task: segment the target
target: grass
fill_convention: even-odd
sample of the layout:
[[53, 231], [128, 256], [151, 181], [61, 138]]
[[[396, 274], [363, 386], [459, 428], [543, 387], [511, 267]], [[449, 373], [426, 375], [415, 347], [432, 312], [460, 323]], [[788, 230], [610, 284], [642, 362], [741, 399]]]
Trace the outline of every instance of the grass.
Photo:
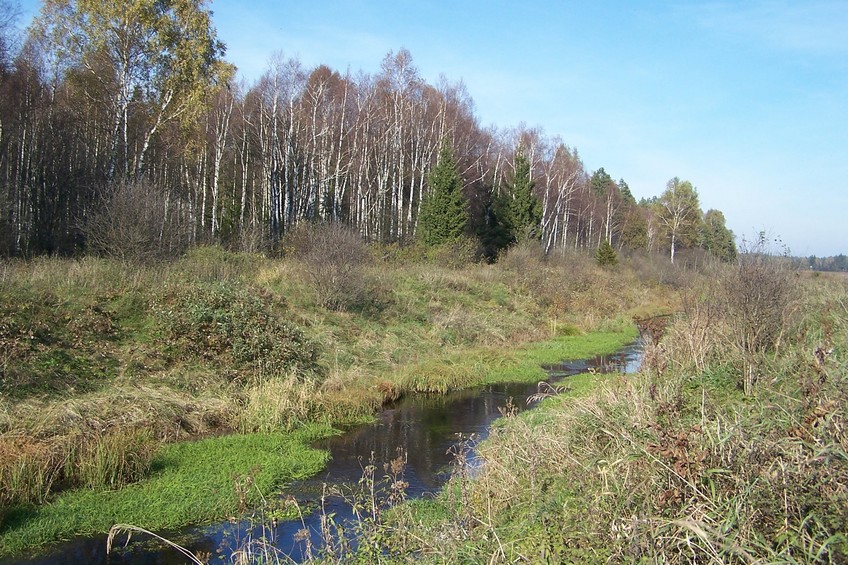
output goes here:
[[[181, 260], [148, 268], [93, 257], [4, 262], [0, 274], [0, 450], [0, 523], [5, 541], [11, 531], [43, 531], [3, 543], [6, 552], [74, 531], [76, 521], [62, 531], [57, 517], [72, 500], [112, 499], [103, 490], [118, 487], [129, 493], [160, 477], [153, 449], [161, 443], [166, 454], [175, 442], [214, 434], [294, 431], [311, 424], [338, 425], [364, 421], [384, 402], [415, 391], [445, 391], [495, 381], [541, 379], [538, 363], [591, 356], [633, 339], [631, 314], [666, 309], [670, 294], [624, 265], [612, 273], [598, 269], [588, 257], [546, 258], [532, 254], [501, 265], [439, 265], [373, 249], [356, 273], [366, 285], [356, 301], [325, 303], [313, 287], [315, 273], [298, 256], [275, 259], [205, 247], [192, 250]], [[207, 519], [199, 503], [192, 511], [170, 509], [178, 522]], [[199, 467], [182, 465], [177, 480], [189, 485], [203, 477]], [[162, 522], [135, 521], [130, 517], [119, 520], [152, 529]]]
[[589, 358], [616, 351], [639, 337], [636, 328], [631, 324], [621, 324], [617, 331], [593, 332], [589, 334], [558, 336], [548, 340], [528, 343], [512, 349], [494, 348], [477, 348], [435, 358], [402, 368], [396, 381], [396, 390], [400, 395], [410, 392], [441, 393], [479, 385], [506, 382], [536, 382], [547, 378], [542, 365]]
[[262, 433], [222, 437], [164, 445], [152, 460], [150, 476], [121, 490], [98, 490], [84, 489], [63, 493], [47, 505], [19, 507], [7, 514], [0, 535], [0, 554], [8, 554], [74, 535], [105, 533], [116, 523], [145, 524], [148, 529], [160, 530], [239, 515], [248, 505], [256, 502], [259, 493], [272, 493], [290, 481], [306, 478], [318, 472], [326, 462], [327, 453], [307, 447], [310, 442], [332, 433], [330, 429], [312, 426], [288, 433]]
[[[848, 343], [848, 287], [844, 282], [796, 280], [799, 302], [776, 305], [786, 313], [784, 330], [794, 338], [768, 350], [758, 362], [753, 392], [743, 380], [745, 363], [729, 349], [706, 347], [692, 342], [692, 316], [701, 315], [709, 308], [695, 308], [672, 324], [658, 349], [650, 354], [655, 360], [640, 376], [608, 376], [578, 396], [570, 393], [546, 400], [540, 409], [503, 419], [477, 451], [484, 463], [473, 479], [460, 471], [440, 496], [395, 512], [396, 522], [384, 526], [390, 547], [401, 547], [394, 561], [443, 562], [488, 562], [843, 563], [848, 557], [848, 440], [845, 415], [848, 360], [843, 344]], [[722, 341], [724, 311], [712, 310], [713, 331], [700, 339]]]
[[[62, 344], [75, 351], [103, 347], [119, 369], [110, 384], [127, 387], [123, 335], [133, 334], [144, 392], [133, 395], [125, 388], [123, 407], [134, 422], [160, 420], [131, 411], [145, 398], [156, 398], [148, 405], [171, 423], [191, 419], [191, 434], [216, 421], [219, 429], [297, 429], [305, 422], [354, 420], [369, 415], [382, 401], [415, 391], [439, 392], [500, 380], [537, 380], [540, 363], [587, 357], [613, 349], [636, 336], [629, 319], [679, 310], [660, 340], [649, 344], [644, 371], [638, 375], [580, 375], [569, 380], [567, 391], [543, 400], [540, 409], [515, 415], [508, 411], [476, 451], [484, 464], [473, 473], [459, 463], [452, 480], [438, 497], [378, 510], [373, 499], [364, 498], [370, 511], [354, 527], [366, 542], [360, 553], [332, 544], [324, 561], [444, 562], [844, 563], [848, 558], [848, 442], [846, 415], [848, 360], [848, 281], [838, 277], [783, 276], [778, 283], [787, 286], [758, 303], [770, 325], [764, 332], [738, 313], [747, 307], [774, 265], [760, 255], [747, 273], [745, 263], [697, 274], [649, 261], [638, 264], [625, 260], [612, 277], [577, 257], [545, 259], [531, 249], [519, 249], [496, 266], [440, 267], [392, 257], [368, 266], [372, 304], [327, 310], [309, 289], [298, 262], [238, 259], [207, 250], [184, 259], [188, 263], [132, 279], [133, 292], [187, 281], [183, 272], [200, 273], [207, 288], [222, 288], [234, 297], [244, 285], [252, 290], [235, 302], [250, 305], [254, 292], [275, 311], [264, 327], [295, 327], [315, 350], [314, 364], [283, 366], [279, 372], [251, 364], [254, 358], [234, 355], [236, 341], [226, 332], [215, 338], [224, 344], [209, 360], [197, 354], [187, 366], [149, 354], [165, 328], [156, 317], [123, 303], [112, 311], [110, 340], [70, 339], [71, 326], [40, 328], [24, 306], [8, 306], [0, 336], [19, 347], [3, 361], [8, 368], [32, 345]], [[67, 388], [40, 388], [46, 399], [22, 395], [23, 404], [0, 398], [0, 420], [7, 444], [0, 443], [0, 453], [52, 454], [51, 431], [90, 420], [113, 424], [117, 415], [103, 407], [106, 392], [96, 387], [68, 397]], [[79, 499], [78, 514], [94, 499], [119, 498], [158, 480], [167, 470], [154, 458], [149, 475], [118, 491], [93, 489], [43, 495], [52, 478], [42, 474], [32, 490], [49, 504], [16, 508], [4, 515], [3, 533], [33, 527], [49, 533], [54, 510]], [[31, 274], [23, 289], [53, 305], [70, 299], [62, 284], [101, 296], [115, 282], [77, 283], [54, 262], [13, 266]], [[249, 489], [233, 470], [212, 491], [231, 493], [224, 503], [238, 506]], [[179, 521], [215, 507], [211, 498], [182, 514], [175, 506], [162, 513]], [[198, 318], [235, 327], [227, 310]], [[88, 263], [80, 271], [122, 272], [113, 264]], [[188, 466], [177, 483], [190, 484], [205, 471]], [[253, 553], [252, 562], [280, 562], [278, 553]], [[201, 453], [184, 453], [179, 460], [216, 456], [213, 448], [201, 447]], [[181, 443], [165, 446], [161, 454], [199, 444]], [[77, 307], [92, 320], [103, 320], [96, 310]], [[20, 412], [20, 405], [49, 416], [37, 418]], [[191, 401], [210, 408], [202, 418]], [[138, 523], [129, 512], [114, 521]], [[457, 448], [458, 464], [468, 452]]]

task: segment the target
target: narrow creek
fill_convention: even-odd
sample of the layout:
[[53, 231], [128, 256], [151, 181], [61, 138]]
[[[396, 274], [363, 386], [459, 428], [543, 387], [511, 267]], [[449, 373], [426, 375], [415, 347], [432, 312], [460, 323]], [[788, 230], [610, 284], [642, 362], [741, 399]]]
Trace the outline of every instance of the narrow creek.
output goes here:
[[[326, 469], [311, 479], [290, 485], [286, 492], [295, 496], [302, 508], [316, 505], [320, 500], [324, 485], [356, 484], [363, 476], [363, 467], [373, 460], [378, 476], [382, 476], [383, 465], [405, 452], [404, 480], [408, 482], [407, 497], [414, 498], [436, 493], [450, 476], [451, 452], [459, 438], [473, 436], [475, 441], [485, 439], [493, 421], [501, 416], [501, 410], [511, 398], [518, 411], [533, 407], [525, 400], [537, 392], [536, 384], [519, 383], [487, 386], [459, 391], [445, 395], [413, 395], [383, 409], [374, 423], [356, 427], [343, 434], [321, 442], [317, 446], [329, 450], [331, 458]], [[19, 556], [12, 559], [0, 559], [0, 565], [58, 565], [83, 563], [118, 565], [173, 565], [186, 563], [186, 558], [174, 550], [134, 533], [132, 540], [126, 548], [107, 555], [105, 536], [76, 539], [51, 546], [46, 552], [42, 549], [36, 556]], [[227, 548], [238, 544], [235, 532], [244, 532], [250, 527], [245, 523], [235, 525], [226, 522], [189, 527], [178, 531], [160, 532], [164, 537], [179, 543], [193, 552], [213, 555], [212, 563], [221, 563], [214, 557], [228, 555]], [[642, 358], [640, 344], [634, 343], [613, 354], [592, 359], [545, 366], [551, 384], [586, 371], [632, 373], [638, 370]], [[295, 541], [295, 534], [305, 526], [299, 521], [281, 522], [270, 532], [276, 541], [275, 545], [296, 561], [303, 561], [303, 544]], [[324, 510], [335, 513], [335, 520], [339, 521], [351, 516], [350, 506], [340, 497], [327, 499]], [[318, 541], [320, 528], [320, 512], [305, 515], [305, 525], [312, 533], [313, 544]]]

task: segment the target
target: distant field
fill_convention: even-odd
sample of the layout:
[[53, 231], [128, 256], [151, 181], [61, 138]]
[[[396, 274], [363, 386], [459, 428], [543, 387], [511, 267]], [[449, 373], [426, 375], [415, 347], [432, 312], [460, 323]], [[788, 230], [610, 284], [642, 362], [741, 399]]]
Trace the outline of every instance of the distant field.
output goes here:
[[811, 277], [828, 277], [834, 279], [848, 279], [848, 272], [842, 271], [824, 271], [810, 270], [808, 271], [801, 271], [807, 274], [806, 276]]

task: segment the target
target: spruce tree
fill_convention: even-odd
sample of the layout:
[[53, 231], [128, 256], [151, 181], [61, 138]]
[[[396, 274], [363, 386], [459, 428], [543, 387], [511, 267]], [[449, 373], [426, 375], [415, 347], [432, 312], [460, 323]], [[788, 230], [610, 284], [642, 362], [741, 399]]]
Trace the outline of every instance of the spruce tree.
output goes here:
[[507, 222], [511, 230], [513, 240], [517, 241], [527, 237], [534, 239], [541, 239], [541, 229], [542, 211], [540, 202], [533, 193], [534, 183], [531, 179], [530, 170], [530, 163], [520, 148], [515, 157], [514, 166], [514, 175], [512, 185], [512, 199], [509, 206]]
[[493, 188], [486, 192], [484, 197], [482, 222], [478, 228], [477, 233], [482, 245], [484, 254], [489, 261], [494, 261], [500, 252], [514, 242], [511, 227], [507, 220], [509, 207], [511, 200], [507, 194], [498, 195]]
[[468, 202], [462, 191], [462, 180], [459, 174], [455, 157], [448, 141], [443, 141], [437, 163], [428, 176], [430, 191], [422, 203], [419, 221], [420, 236], [426, 245], [434, 246], [457, 241], [464, 235], [469, 221]]
[[596, 260], [600, 266], [612, 266], [617, 264], [617, 253], [608, 240], [603, 240], [598, 248], [596, 252]]

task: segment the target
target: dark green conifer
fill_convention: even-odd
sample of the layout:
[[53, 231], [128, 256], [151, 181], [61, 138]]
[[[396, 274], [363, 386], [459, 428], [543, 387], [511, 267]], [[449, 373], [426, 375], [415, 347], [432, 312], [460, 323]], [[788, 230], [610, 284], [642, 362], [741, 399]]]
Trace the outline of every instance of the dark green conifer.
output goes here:
[[514, 175], [512, 185], [512, 198], [509, 205], [506, 221], [510, 228], [513, 240], [517, 241], [527, 237], [537, 240], [541, 238], [541, 230], [542, 212], [541, 205], [538, 199], [533, 193], [534, 183], [531, 179], [530, 168], [530, 163], [520, 148], [515, 157], [514, 166]]
[[459, 174], [455, 157], [449, 143], [445, 140], [441, 147], [437, 163], [428, 176], [430, 191], [422, 203], [419, 223], [420, 235], [425, 245], [434, 246], [457, 241], [464, 235], [469, 221], [468, 202], [462, 191], [462, 180]]
[[617, 264], [617, 254], [615, 250], [607, 240], [603, 240], [598, 248], [596, 252], [596, 259], [599, 265], [604, 266], [612, 266]]

